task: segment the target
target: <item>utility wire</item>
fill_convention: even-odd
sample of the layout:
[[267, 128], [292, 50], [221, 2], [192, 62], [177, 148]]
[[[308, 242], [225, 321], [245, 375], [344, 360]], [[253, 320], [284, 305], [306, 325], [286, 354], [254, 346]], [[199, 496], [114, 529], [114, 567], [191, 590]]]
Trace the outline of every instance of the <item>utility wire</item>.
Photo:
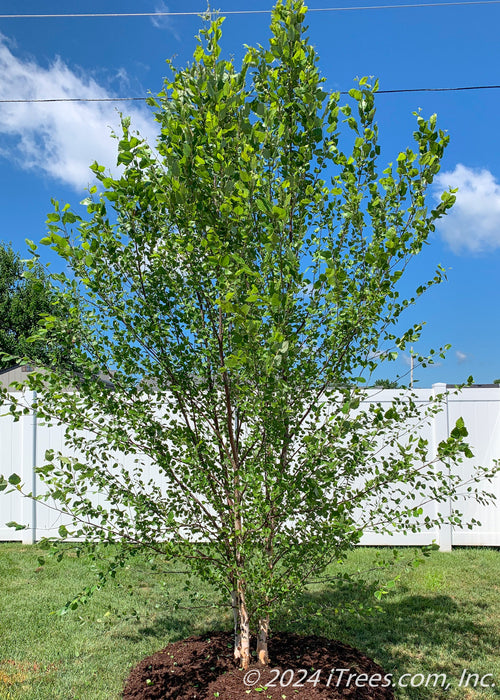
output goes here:
[[110, 97], [108, 98], [51, 98], [29, 99], [0, 99], [0, 104], [32, 103], [59, 103], [98, 102], [96, 103], [105, 102], [137, 101], [146, 101], [149, 97]]
[[[48, 14], [0, 14], [0, 19], [23, 19], [88, 18], [124, 18], [147, 17], [159, 18], [164, 17], [194, 16], [229, 15], [271, 14], [272, 10], [240, 10], [184, 12], [151, 12], [129, 13], [82, 13]], [[317, 12], [336, 12], [369, 10], [396, 9], [426, 7], [462, 6], [475, 5], [489, 5], [500, 4], [500, 0], [459, 0], [461, 1], [399, 4], [317, 8], [308, 8], [308, 13]]]
[[[71, 98], [67, 97], [61, 98], [19, 99], [0, 99], [0, 104], [35, 103], [53, 103], [104, 102], [137, 101], [146, 101], [150, 97], [119, 97], [97, 98]], [[393, 94], [414, 93], [437, 92], [445, 92], [479, 90], [487, 90], [500, 89], [500, 85], [478, 85], [476, 86], [442, 87], [430, 88], [413, 88], [399, 89], [379, 90], [374, 94]], [[338, 92], [342, 95], [348, 95], [350, 91], [344, 90], [331, 92]]]

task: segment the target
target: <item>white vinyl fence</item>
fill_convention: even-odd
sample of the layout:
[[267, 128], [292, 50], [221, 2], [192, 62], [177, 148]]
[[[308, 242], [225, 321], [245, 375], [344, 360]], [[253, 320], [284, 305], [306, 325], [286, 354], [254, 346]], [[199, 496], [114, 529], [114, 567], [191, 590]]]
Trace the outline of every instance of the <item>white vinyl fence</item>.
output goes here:
[[[475, 459], [465, 460], [460, 467], [460, 474], [466, 479], [473, 473], [475, 464], [488, 466], [500, 457], [500, 387], [470, 387], [464, 389], [457, 395], [453, 392], [448, 393], [444, 410], [435, 417], [432, 423], [420, 429], [422, 437], [428, 440], [434, 451], [441, 440], [445, 439], [459, 417], [464, 418]], [[34, 471], [35, 466], [43, 464], [46, 449], [64, 450], [64, 426], [47, 427], [39, 424], [32, 412], [16, 422], [0, 406], [0, 473], [6, 477], [13, 473], [19, 474], [26, 489], [34, 494], [42, 492], [43, 486]], [[495, 504], [482, 505], [473, 500], [461, 500], [456, 506], [468, 521], [473, 517], [482, 524], [471, 529], [460, 529], [447, 526], [432, 530], [422, 529], [421, 533], [397, 533], [393, 536], [366, 532], [360, 544], [369, 545], [424, 545], [436, 541], [442, 550], [449, 551], [453, 545], [484, 546], [500, 546], [500, 473], [493, 483], [485, 482], [484, 487], [486, 491], [495, 493], [498, 500]], [[31, 544], [42, 537], [56, 535], [60, 525], [64, 523], [62, 516], [43, 503], [24, 498], [17, 491], [9, 494], [0, 493], [0, 541], [18, 540]], [[446, 392], [446, 384], [434, 384], [432, 389], [415, 389], [418, 400], [425, 404], [430, 396]], [[371, 392], [374, 401], [382, 404], [391, 402], [397, 390], [375, 390]], [[29, 529], [17, 531], [4, 525], [11, 521], [29, 525]], [[424, 514], [436, 513], [436, 504], [427, 504]], [[154, 466], [150, 466], [152, 477], [155, 473]]]

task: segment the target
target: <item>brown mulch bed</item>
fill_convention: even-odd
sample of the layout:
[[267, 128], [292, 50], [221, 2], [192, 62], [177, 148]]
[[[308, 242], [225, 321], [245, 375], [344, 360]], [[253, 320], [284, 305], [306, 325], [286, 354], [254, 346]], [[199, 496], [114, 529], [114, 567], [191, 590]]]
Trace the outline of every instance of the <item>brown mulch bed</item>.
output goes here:
[[233, 638], [230, 632], [216, 632], [175, 642], [141, 661], [131, 672], [126, 682], [123, 696], [124, 700], [221, 700], [237, 700], [256, 698], [278, 700], [303, 700], [348, 698], [352, 700], [394, 700], [394, 693], [384, 670], [361, 652], [350, 646], [321, 637], [281, 633], [275, 633], [269, 641], [270, 666], [266, 669], [256, 663], [251, 665], [245, 680], [245, 673], [235, 663], [233, 655]]

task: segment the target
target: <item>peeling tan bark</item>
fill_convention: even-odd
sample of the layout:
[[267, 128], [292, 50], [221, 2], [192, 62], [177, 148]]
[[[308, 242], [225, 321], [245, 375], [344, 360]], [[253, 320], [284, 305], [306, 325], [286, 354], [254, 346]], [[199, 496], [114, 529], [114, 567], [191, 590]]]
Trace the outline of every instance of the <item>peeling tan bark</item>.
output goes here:
[[257, 656], [260, 663], [265, 666], [269, 665], [268, 646], [269, 620], [269, 614], [265, 617], [259, 619], [259, 628], [257, 642]]
[[240, 627], [239, 624], [239, 598], [238, 594], [236, 590], [234, 590], [231, 595], [232, 600], [232, 604], [234, 627], [234, 655], [236, 660], [239, 660], [240, 656], [240, 646], [241, 636], [239, 632]]
[[[244, 670], [248, 669], [250, 662], [250, 633], [249, 618], [245, 602], [245, 597], [242, 584], [239, 580], [238, 585], [238, 589], [233, 596], [233, 601], [236, 596], [238, 605], [237, 610], [237, 625], [235, 629], [235, 644], [234, 653], [235, 659], [239, 661]], [[234, 615], [234, 606], [233, 613]]]

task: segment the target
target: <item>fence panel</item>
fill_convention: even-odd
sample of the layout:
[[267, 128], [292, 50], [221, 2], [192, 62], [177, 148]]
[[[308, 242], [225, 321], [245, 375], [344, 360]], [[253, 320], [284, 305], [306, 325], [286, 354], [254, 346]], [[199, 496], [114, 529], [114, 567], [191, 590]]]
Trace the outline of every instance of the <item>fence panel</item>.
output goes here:
[[[0, 417], [0, 474], [7, 476], [13, 473], [18, 473], [22, 471], [23, 457], [23, 431], [26, 424], [21, 421], [15, 422], [10, 415]], [[12, 521], [22, 523], [24, 519], [24, 510], [25, 506], [23, 500], [18, 493], [14, 492], [10, 494], [0, 493], [0, 540], [22, 539], [21, 533], [6, 527], [6, 523]]]
[[[377, 532], [376, 528], [365, 530], [360, 543], [363, 545], [384, 546], [412, 545], [419, 546], [431, 543], [433, 540], [440, 543], [444, 548], [448, 548], [446, 532], [444, 528], [440, 529], [437, 526], [429, 529], [423, 528], [419, 533], [398, 531], [392, 534]], [[399, 435], [400, 442], [405, 443], [409, 433], [417, 433], [428, 442], [430, 455], [434, 457], [438, 441], [446, 436], [435, 433], [440, 424], [415, 421], [410, 424], [402, 425]], [[399, 390], [370, 390], [366, 403], [375, 402], [380, 404], [384, 410], [388, 409], [396, 396], [404, 397], [404, 393]], [[416, 403], [424, 410], [429, 404], [433, 393], [432, 389], [414, 389]], [[422, 519], [426, 517], [435, 518], [437, 511], [436, 503], [423, 503], [423, 510]], [[403, 492], [410, 493], [410, 486], [401, 488]], [[417, 502], [407, 503], [413, 507], [421, 505]], [[379, 457], [383, 457], [384, 452], [383, 448]]]
[[[430, 424], [407, 426], [407, 430], [415, 431], [428, 441], [434, 455], [439, 441], [448, 436], [458, 417], [462, 416], [469, 431], [469, 438], [475, 458], [466, 460], [458, 468], [461, 475], [470, 479], [475, 464], [489, 465], [500, 456], [500, 388], [473, 387], [464, 389], [459, 395], [446, 391], [446, 384], [435, 384], [432, 389], [416, 389], [417, 399], [424, 406], [432, 394], [446, 394], [444, 410], [432, 419]], [[46, 449], [60, 450], [67, 454], [71, 454], [64, 446], [64, 425], [47, 427], [39, 423], [31, 411], [17, 422], [0, 407], [0, 474], [20, 473], [26, 488], [36, 494], [42, 494], [45, 487], [34, 472], [34, 466], [42, 464]], [[485, 485], [487, 490], [496, 494], [497, 504], [484, 505], [461, 496], [455, 507], [465, 514], [465, 519], [475, 518], [482, 523], [470, 529], [453, 528], [449, 526], [413, 533], [382, 534], [375, 531], [365, 533], [361, 541], [364, 545], [422, 545], [435, 540], [443, 550], [450, 550], [452, 545], [500, 546], [500, 475], [496, 476], [494, 483]], [[15, 492], [10, 494], [0, 493], [0, 541], [19, 540], [28, 543], [46, 536], [56, 535], [60, 525], [68, 524], [68, 519], [56, 511], [54, 502], [35, 503]], [[377, 390], [370, 393], [369, 400], [389, 405], [397, 390]], [[152, 464], [145, 469], [144, 479], [154, 478], [155, 482], [161, 484], [163, 479]], [[27, 530], [16, 531], [5, 526], [10, 520], [30, 526]], [[424, 515], [435, 516], [437, 506], [431, 503], [425, 506]], [[440, 504], [441, 513], [451, 508], [450, 504]], [[122, 458], [126, 464], [131, 464], [135, 456]], [[104, 505], [105, 497], [99, 494], [96, 499]]]
[[[471, 387], [462, 391], [460, 396], [450, 395], [448, 402], [449, 412], [449, 425], [451, 430], [458, 418], [462, 416], [469, 433], [468, 439], [472, 447], [474, 458], [465, 460], [456, 471], [466, 480], [472, 477], [474, 465], [490, 465], [496, 459], [500, 459], [500, 388], [477, 388]], [[466, 519], [476, 518], [482, 525], [476, 525], [471, 529], [453, 528], [453, 545], [500, 546], [500, 475], [497, 475], [493, 483], [484, 489], [496, 494], [497, 500], [495, 504], [484, 506], [474, 500], [461, 497], [455, 507], [465, 515]]]

